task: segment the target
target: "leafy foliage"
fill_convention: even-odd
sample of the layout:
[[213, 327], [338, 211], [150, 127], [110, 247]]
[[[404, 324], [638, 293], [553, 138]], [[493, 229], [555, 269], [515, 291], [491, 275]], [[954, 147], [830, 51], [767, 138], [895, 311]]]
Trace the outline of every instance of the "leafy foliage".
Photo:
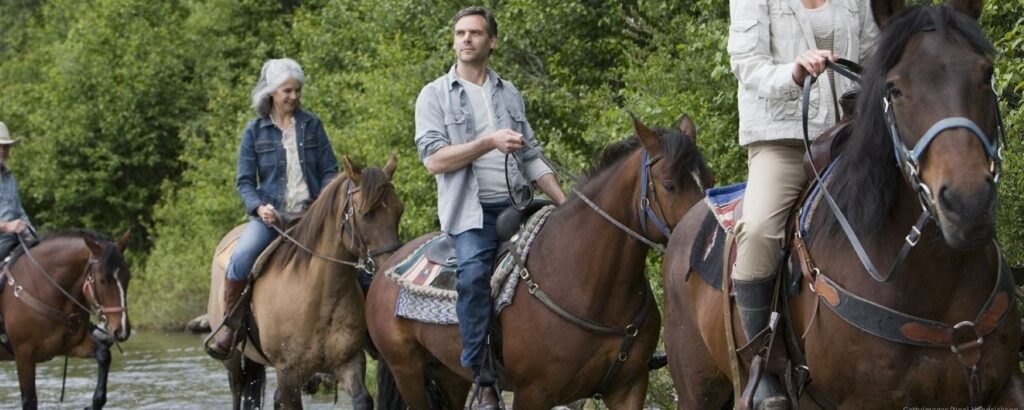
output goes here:
[[[45, 230], [82, 226], [117, 234], [131, 227], [136, 238], [131, 249], [137, 278], [130, 294], [137, 324], [172, 328], [205, 311], [211, 254], [222, 235], [245, 219], [234, 185], [235, 163], [242, 127], [253, 116], [247, 99], [264, 59], [286, 56], [299, 60], [307, 74], [303, 104], [323, 119], [336, 151], [367, 165], [381, 165], [391, 152], [401, 160], [395, 184], [407, 208], [401, 227], [406, 240], [437, 228], [435, 183], [419, 163], [412, 140], [414, 100], [423, 85], [446, 72], [452, 63], [450, 16], [467, 3], [460, 1], [348, 0], [344, 1], [180, 0], [153, 2], [138, 0], [17, 0], [0, 2], [0, 119], [24, 140], [10, 164], [21, 181], [26, 208]], [[569, 173], [561, 178], [567, 185], [588, 168], [599, 148], [630, 133], [629, 111], [653, 125], [672, 126], [684, 111], [699, 125], [698, 141], [721, 185], [745, 178], [745, 153], [737, 144], [736, 86], [725, 49], [728, 21], [727, 1], [705, 0], [678, 2], [587, 0], [489, 0], [500, 22], [499, 46], [491, 66], [523, 90], [530, 119], [550, 158]], [[1011, 263], [1024, 260], [1024, 179], [1017, 137], [1024, 128], [1021, 95], [1024, 85], [1024, 0], [986, 3], [983, 24], [1001, 51], [996, 69], [1009, 145], [1001, 190], [1000, 237]], [[652, 382], [651, 401], [664, 408], [674, 406], [666, 371], [659, 371]], [[656, 293], [660, 294], [660, 259], [647, 264]]]

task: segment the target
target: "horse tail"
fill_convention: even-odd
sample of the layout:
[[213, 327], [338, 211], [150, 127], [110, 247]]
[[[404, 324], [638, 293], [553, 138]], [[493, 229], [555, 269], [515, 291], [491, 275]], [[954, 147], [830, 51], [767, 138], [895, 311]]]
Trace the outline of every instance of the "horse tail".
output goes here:
[[406, 409], [406, 404], [402, 399], [397, 387], [396, 381], [390, 369], [384, 360], [379, 360], [377, 368], [378, 409], [383, 410], [402, 410]]
[[428, 363], [424, 368], [424, 377], [425, 385], [431, 410], [456, 410], [460, 408], [452, 404], [445, 389], [438, 380], [436, 367], [440, 365], [436, 363]]
[[648, 361], [648, 369], [651, 371], [657, 370], [663, 368], [667, 366], [668, 362], [667, 354], [664, 352], [656, 352]]

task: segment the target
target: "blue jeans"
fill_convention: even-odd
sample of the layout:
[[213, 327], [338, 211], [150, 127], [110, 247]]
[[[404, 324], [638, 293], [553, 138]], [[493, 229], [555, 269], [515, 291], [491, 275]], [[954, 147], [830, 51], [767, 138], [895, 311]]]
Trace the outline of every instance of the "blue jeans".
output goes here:
[[277, 232], [257, 218], [251, 216], [248, 223], [245, 227], [231, 256], [227, 269], [226, 276], [228, 280], [237, 281], [246, 280], [257, 258], [270, 243], [278, 236]]
[[461, 366], [474, 370], [474, 375], [478, 376], [486, 352], [484, 348], [492, 315], [492, 304], [490, 296], [490, 281], [493, 274], [492, 268], [498, 243], [495, 223], [499, 214], [509, 206], [506, 201], [498, 203], [483, 203], [483, 226], [479, 229], [473, 229], [454, 235], [453, 239], [457, 261], [457, 282], [456, 287], [458, 294], [456, 309], [462, 341]]

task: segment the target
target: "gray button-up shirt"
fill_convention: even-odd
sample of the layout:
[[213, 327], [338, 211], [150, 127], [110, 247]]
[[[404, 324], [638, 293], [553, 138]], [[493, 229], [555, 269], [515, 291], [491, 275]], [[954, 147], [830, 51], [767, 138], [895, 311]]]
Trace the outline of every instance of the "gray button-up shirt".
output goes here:
[[[432, 154], [446, 146], [466, 143], [476, 139], [473, 111], [453, 65], [448, 73], [425, 86], [421, 91], [416, 103], [415, 126], [415, 141], [420, 159], [425, 163]], [[512, 191], [518, 201], [526, 200], [531, 188], [527, 180], [534, 181], [553, 171], [540, 159], [542, 151], [532, 129], [525, 116], [525, 106], [521, 95], [512, 83], [502, 80], [494, 71], [489, 69], [487, 75], [493, 87], [491, 98], [496, 130], [509, 129], [523, 134], [524, 147], [514, 155], [518, 161], [508, 161], [506, 168], [512, 184]], [[483, 214], [478, 195], [478, 182], [471, 165], [458, 170], [436, 175], [438, 194], [438, 212], [442, 231], [454, 235], [470, 229], [482, 228]]]
[[[20, 198], [18, 191], [18, 185], [12, 173], [5, 167], [0, 167], [0, 221], [6, 222], [20, 219], [29, 225], [31, 231], [34, 231], [28, 216], [21, 205]], [[0, 252], [11, 248], [17, 243], [17, 239], [15, 235], [10, 233], [0, 233]], [[1, 258], [6, 255], [0, 255]]]

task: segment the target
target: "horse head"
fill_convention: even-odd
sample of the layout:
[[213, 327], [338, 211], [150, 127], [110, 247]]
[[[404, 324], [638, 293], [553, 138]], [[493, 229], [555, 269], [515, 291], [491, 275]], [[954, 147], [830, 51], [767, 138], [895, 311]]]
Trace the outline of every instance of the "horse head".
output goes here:
[[101, 241], [88, 236], [82, 236], [90, 253], [85, 270], [85, 281], [83, 285], [84, 296], [88, 305], [96, 311], [101, 327], [112, 341], [123, 342], [129, 337], [131, 332], [126, 303], [128, 285], [131, 278], [131, 271], [123, 257], [123, 253], [126, 247], [130, 236], [130, 232], [126, 232], [116, 244], [110, 241]]
[[951, 1], [948, 6], [904, 8], [903, 2], [872, 0], [876, 20], [883, 30], [866, 73], [858, 112], [870, 117], [860, 127], [860, 134], [873, 133], [887, 135], [890, 142], [878, 141], [893, 148], [897, 165], [917, 195], [923, 209], [931, 213], [949, 246], [960, 249], [972, 249], [990, 243], [995, 234], [996, 191], [1002, 157], [1000, 145], [1001, 129], [993, 80], [992, 46], [977, 23], [982, 4], [980, 0]]
[[374, 273], [379, 261], [383, 261], [402, 245], [398, 236], [400, 219], [404, 211], [403, 205], [397, 195], [392, 182], [397, 166], [397, 158], [392, 154], [383, 169], [379, 168], [359, 169], [346, 155], [342, 160], [347, 179], [343, 193], [348, 196], [342, 203], [341, 218], [342, 243], [351, 253], [359, 256], [361, 262], [370, 273]]
[[[662, 243], [667, 242], [671, 230], [692, 205], [704, 197], [706, 189], [714, 186], [714, 178], [697, 146], [696, 139], [697, 132], [696, 127], [689, 117], [683, 114], [675, 129], [651, 129], [634, 116], [632, 118], [636, 138], [644, 148], [641, 158], [639, 204], [638, 213], [643, 233], [656, 242]], [[653, 225], [659, 229], [647, 229], [648, 224]]]

